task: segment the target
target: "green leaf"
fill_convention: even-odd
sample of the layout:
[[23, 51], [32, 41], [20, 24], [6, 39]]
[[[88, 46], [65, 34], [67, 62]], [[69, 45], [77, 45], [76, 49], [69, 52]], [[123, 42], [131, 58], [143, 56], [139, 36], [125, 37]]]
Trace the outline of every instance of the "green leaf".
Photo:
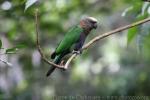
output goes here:
[[149, 2], [144, 2], [146, 3], [143, 3], [141, 14], [144, 15], [147, 11], [149, 7], [150, 3], [149, 5]]
[[[136, 42], [137, 43], [137, 47], [138, 47], [138, 52], [141, 52], [142, 51], [146, 41], [149, 41], [150, 38], [149, 38], [150, 37], [150, 23], [144, 23], [143, 25], [141, 25], [141, 27], [139, 31], [140, 31], [139, 34], [137, 35], [137, 38], [136, 38], [137, 42]], [[149, 44], [149, 43], [148, 44]], [[150, 45], [149, 46], [150, 46]]]
[[144, 13], [143, 15], [141, 14], [136, 17], [136, 21], [142, 20], [148, 17], [149, 16], [148, 13]]
[[136, 2], [134, 5], [127, 8], [123, 11], [122, 16], [124, 17], [130, 14], [131, 15], [135, 15], [133, 14], [137, 15], [141, 10], [142, 4], [144, 3], [140, 2]]
[[2, 48], [2, 41], [0, 39], [0, 48]]
[[7, 49], [5, 52], [6, 54], [15, 53], [17, 52], [15, 51], [19, 51], [17, 50], [27, 47], [25, 45], [21, 44], [19, 45], [18, 45], [12, 48]]
[[132, 12], [133, 6], [126, 8], [122, 13], [122, 15], [123, 17], [127, 15], [127, 12], [128, 14], [131, 10]]
[[27, 0], [27, 1], [25, 5], [25, 11], [31, 6], [39, 0]]
[[144, 39], [143, 35], [139, 34], [138, 35], [136, 39], [137, 49], [139, 54], [142, 50], [143, 46], [143, 39]]
[[20, 45], [15, 46], [15, 48], [20, 49], [25, 48], [27, 46], [23, 44], [18, 44]]
[[13, 53], [15, 53], [17, 50], [15, 47], [14, 48], [10, 48], [5, 51], [6, 54]]
[[138, 32], [138, 28], [136, 27], [132, 27], [134, 28], [130, 28], [128, 31], [127, 40], [127, 44], [129, 44], [131, 42]]

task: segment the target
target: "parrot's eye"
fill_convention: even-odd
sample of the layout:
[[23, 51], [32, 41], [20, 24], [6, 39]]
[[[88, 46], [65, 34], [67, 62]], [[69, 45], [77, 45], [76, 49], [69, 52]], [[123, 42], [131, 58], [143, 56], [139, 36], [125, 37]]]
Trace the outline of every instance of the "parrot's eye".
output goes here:
[[98, 22], [91, 20], [90, 19], [90, 23], [94, 24]]
[[98, 22], [92, 21], [93, 25], [94, 24]]

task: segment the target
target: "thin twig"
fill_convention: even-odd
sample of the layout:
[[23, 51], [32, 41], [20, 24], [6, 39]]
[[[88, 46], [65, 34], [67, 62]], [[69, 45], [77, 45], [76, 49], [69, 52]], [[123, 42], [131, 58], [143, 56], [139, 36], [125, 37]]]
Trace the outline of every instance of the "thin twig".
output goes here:
[[72, 55], [67, 61], [64, 67], [64, 69], [68, 69], [68, 67], [73, 59], [78, 55], [76, 53]]
[[[136, 26], [140, 25], [149, 21], [150, 21], [150, 18], [146, 18], [146, 19], [136, 22], [132, 24], [127, 25], [123, 27], [118, 28], [109, 32], [107, 32], [101, 35], [97, 36], [90, 41], [86, 44], [83, 46], [82, 51], [88, 48], [95, 43], [100, 40], [113, 34], [123, 31]], [[40, 46], [39, 40], [39, 36], [37, 35], [39, 35], [38, 28], [38, 10], [36, 10], [35, 17], [35, 23], [36, 31], [37, 43], [37, 47], [40, 54], [43, 60], [47, 63], [61, 69], [67, 69], [72, 60], [77, 56], [77, 54], [73, 54], [68, 60], [65, 65], [66, 66], [61, 66], [54, 63], [48, 60], [44, 55]]]
[[39, 35], [38, 24], [39, 26], [38, 21], [38, 9], [36, 9], [35, 14], [35, 22], [36, 36], [36, 43], [37, 47], [42, 59], [47, 63], [54, 66], [62, 69], [64, 67], [59, 65], [58, 65], [48, 60], [43, 53], [41, 48], [40, 45], [39, 39]]
[[0, 60], [0, 61], [9, 66], [10, 67], [14, 66], [10, 63], [1, 59]]

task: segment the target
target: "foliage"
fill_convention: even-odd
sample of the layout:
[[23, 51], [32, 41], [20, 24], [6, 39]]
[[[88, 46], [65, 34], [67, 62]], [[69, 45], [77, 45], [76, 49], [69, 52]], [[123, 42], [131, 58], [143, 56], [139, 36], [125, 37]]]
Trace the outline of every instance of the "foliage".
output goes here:
[[7, 49], [6, 49], [5, 53], [7, 54], [11, 53], [15, 53], [17, 51], [22, 48], [25, 48], [25, 45], [24, 45], [20, 44], [22, 45], [18, 45], [14, 47]]
[[25, 10], [26, 10], [31, 6], [39, 0], [27, 0], [26, 4], [25, 5]]
[[[134, 20], [136, 21], [144, 19], [150, 16], [150, 10], [149, 12], [150, 8], [150, 3], [148, 2], [144, 2], [140, 1], [142, 2], [138, 1], [140, 2], [132, 2], [132, 6], [128, 7], [123, 13], [123, 16], [129, 16], [129, 14], [135, 15], [134, 16]], [[137, 44], [138, 48], [141, 50], [144, 44], [143, 38], [147, 37], [148, 34], [150, 34], [149, 30], [150, 28], [149, 24], [145, 23], [147, 24], [143, 24], [146, 26], [142, 27], [144, 26], [142, 25], [138, 27], [135, 27], [128, 30], [128, 37], [127, 35], [128, 41], [127, 40], [128, 45], [136, 36]], [[144, 31], [146, 32], [143, 32]]]

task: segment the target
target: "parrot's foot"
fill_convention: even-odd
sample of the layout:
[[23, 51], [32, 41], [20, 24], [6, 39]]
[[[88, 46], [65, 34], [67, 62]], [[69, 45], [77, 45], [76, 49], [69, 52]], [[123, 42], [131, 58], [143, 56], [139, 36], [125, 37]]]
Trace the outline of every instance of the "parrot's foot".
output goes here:
[[60, 66], [64, 66], [64, 61], [63, 59], [60, 63]]
[[79, 55], [83, 52], [81, 50], [75, 51], [77, 50], [73, 50], [72, 53], [75, 54]]

